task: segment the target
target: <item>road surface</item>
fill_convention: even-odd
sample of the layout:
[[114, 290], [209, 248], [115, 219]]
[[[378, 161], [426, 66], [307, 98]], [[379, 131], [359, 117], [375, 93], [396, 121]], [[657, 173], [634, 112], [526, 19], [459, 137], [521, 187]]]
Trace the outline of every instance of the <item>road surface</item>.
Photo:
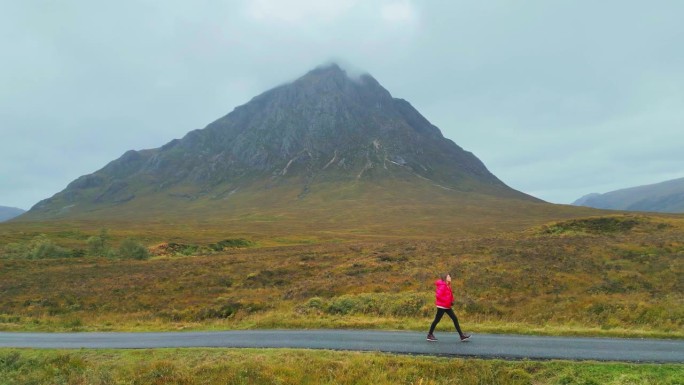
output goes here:
[[109, 332], [87, 333], [42, 333], [0, 332], [0, 347], [67, 349], [89, 348], [100, 349], [126, 349], [192, 347], [259, 348], [293, 348], [383, 352], [407, 354], [513, 359], [552, 359], [676, 363], [684, 363], [684, 340], [555, 337], [477, 334], [466, 342], [460, 342], [456, 333], [438, 333], [439, 342], [429, 342], [425, 340], [425, 333], [392, 331], [346, 330], [249, 330], [244, 331], [192, 332], [156, 332], [134, 333]]

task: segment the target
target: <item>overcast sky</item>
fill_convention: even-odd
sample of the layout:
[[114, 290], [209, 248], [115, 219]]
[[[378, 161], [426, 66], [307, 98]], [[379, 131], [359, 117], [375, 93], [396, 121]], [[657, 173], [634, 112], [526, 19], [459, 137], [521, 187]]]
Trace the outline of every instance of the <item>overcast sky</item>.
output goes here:
[[263, 91], [297, 78], [320, 64], [336, 61], [344, 67], [370, 73], [395, 97], [406, 99], [449, 138], [481, 159], [494, 174], [511, 187], [554, 203], [569, 203], [584, 195], [684, 177], [684, 1], [506, 0], [493, 1], [327, 0], [179, 1], [3, 0], [0, 9], [0, 205], [27, 208], [60, 191], [79, 176], [92, 173], [130, 149], [155, 148], [219, 118]]

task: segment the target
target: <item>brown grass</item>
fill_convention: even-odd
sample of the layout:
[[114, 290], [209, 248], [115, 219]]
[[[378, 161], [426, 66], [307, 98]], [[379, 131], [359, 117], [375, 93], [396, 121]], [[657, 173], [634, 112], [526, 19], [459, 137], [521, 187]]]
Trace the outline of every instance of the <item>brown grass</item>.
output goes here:
[[[433, 282], [440, 271], [450, 271], [455, 278], [456, 310], [465, 329], [474, 331], [535, 333], [683, 337], [684, 303], [683, 220], [676, 216], [614, 216], [552, 223], [513, 232], [501, 232], [486, 236], [433, 239], [424, 234], [412, 239], [387, 238], [370, 240], [291, 236], [256, 239], [253, 247], [212, 252], [205, 255], [163, 255], [144, 261], [81, 257], [77, 258], [32, 260], [0, 258], [0, 330], [158, 330], [222, 328], [348, 328], [425, 329], [433, 315]], [[196, 227], [183, 237], [174, 237], [168, 227], [111, 228], [113, 243], [134, 234], [151, 246], [160, 241], [191, 241], [200, 246], [241, 234], [227, 234], [214, 227]], [[22, 224], [22, 231], [4, 231], [0, 237], [19, 242], [43, 231], [63, 247], [81, 247], [89, 236], [99, 233], [97, 228], [69, 227], [52, 228], [48, 225]]]

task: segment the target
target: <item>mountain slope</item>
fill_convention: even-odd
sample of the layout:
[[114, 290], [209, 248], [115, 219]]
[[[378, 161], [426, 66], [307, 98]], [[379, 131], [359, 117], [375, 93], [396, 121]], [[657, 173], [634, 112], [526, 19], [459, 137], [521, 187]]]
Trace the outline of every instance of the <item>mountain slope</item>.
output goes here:
[[267, 91], [200, 130], [196, 130], [157, 149], [129, 151], [97, 172], [83, 176], [69, 184], [65, 190], [35, 205], [22, 219], [120, 215], [122, 211], [134, 215], [143, 215], [154, 206], [165, 206], [162, 212], [184, 210], [203, 202], [206, 206], [227, 209], [224, 200], [240, 202], [239, 207], [280, 208], [298, 202], [323, 203], [311, 195], [324, 191], [355, 190], [347, 199], [382, 200], [382, 196], [369, 196], [369, 191], [379, 191], [372, 186], [400, 184], [403, 189], [422, 189], [424, 185], [441, 190], [534, 202], [539, 200], [510, 188], [489, 172], [479, 159], [443, 136], [440, 131], [404, 100], [394, 98], [370, 74], [353, 79], [335, 64], [314, 69], [295, 81]]
[[25, 212], [25, 210], [17, 208], [12, 207], [0, 206], [0, 222], [2, 222], [11, 219], [20, 215]]
[[684, 213], [684, 178], [677, 179], [654, 184], [618, 190], [602, 194], [590, 194], [583, 197], [574, 202], [573, 205], [584, 206], [605, 209], [609, 209], [633, 211], [644, 211], [674, 213]]

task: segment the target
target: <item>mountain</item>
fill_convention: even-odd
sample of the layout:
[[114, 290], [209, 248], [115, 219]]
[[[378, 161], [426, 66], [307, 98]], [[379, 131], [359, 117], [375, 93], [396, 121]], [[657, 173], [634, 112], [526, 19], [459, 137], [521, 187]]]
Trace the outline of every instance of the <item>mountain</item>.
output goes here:
[[537, 199], [510, 188], [492, 174], [478, 158], [444, 137], [442, 133], [405, 100], [394, 98], [369, 74], [351, 78], [338, 64], [317, 67], [298, 79], [265, 92], [202, 129], [195, 130], [158, 148], [127, 152], [98, 171], [78, 178], [52, 197], [36, 204], [22, 219], [44, 219], [66, 217], [87, 217], [162, 215], [202, 209], [207, 213], [226, 215], [294, 206], [323, 209], [340, 200], [359, 207], [372, 201], [381, 205], [394, 199], [402, 204], [431, 202], [435, 196], [473, 194], [487, 196], [489, 200], [508, 199], [539, 203]]
[[602, 194], [593, 193], [585, 196], [572, 203], [573, 205], [584, 206], [596, 208], [633, 211], [643, 211], [673, 213], [684, 213], [684, 178], [680, 178], [655, 184], [641, 186], [618, 190]]
[[0, 222], [2, 222], [11, 219], [20, 215], [24, 213], [26, 211], [25, 210], [17, 208], [12, 207], [0, 206]]

